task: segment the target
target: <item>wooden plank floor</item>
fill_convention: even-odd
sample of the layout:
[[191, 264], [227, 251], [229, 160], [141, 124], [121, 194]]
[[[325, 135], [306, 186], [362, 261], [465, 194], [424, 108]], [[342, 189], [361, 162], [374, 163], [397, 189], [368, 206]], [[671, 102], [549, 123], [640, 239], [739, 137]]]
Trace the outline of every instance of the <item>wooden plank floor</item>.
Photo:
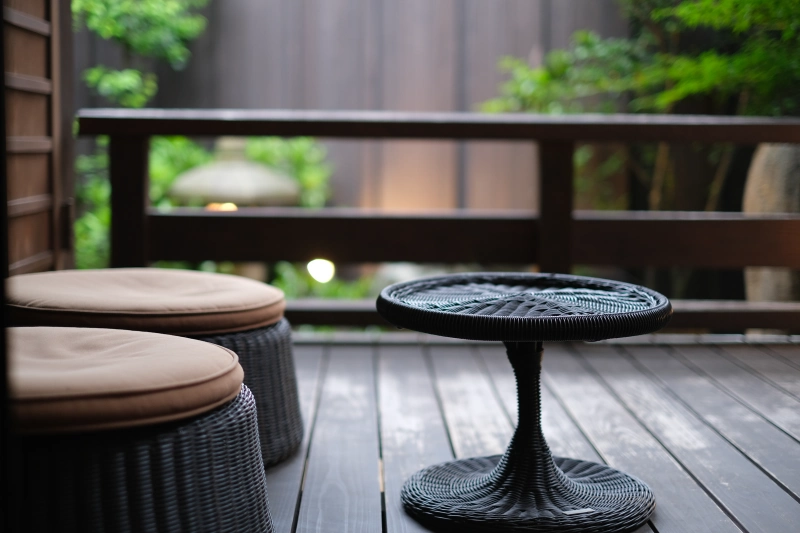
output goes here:
[[[657, 495], [657, 509], [649, 523], [639, 530], [653, 533], [738, 532], [792, 533], [800, 531], [800, 343], [797, 337], [745, 342], [743, 337], [648, 337], [616, 343], [546, 345], [542, 394], [544, 433], [554, 453], [610, 464], [647, 482]], [[405, 515], [398, 499], [403, 480], [422, 467], [449, 459], [502, 453], [512, 434], [516, 416], [516, 395], [513, 375], [501, 344], [460, 342], [415, 334], [297, 336], [294, 348], [306, 434], [300, 451], [288, 461], [268, 471], [271, 510], [277, 533], [312, 532], [406, 533], [428, 531]]]

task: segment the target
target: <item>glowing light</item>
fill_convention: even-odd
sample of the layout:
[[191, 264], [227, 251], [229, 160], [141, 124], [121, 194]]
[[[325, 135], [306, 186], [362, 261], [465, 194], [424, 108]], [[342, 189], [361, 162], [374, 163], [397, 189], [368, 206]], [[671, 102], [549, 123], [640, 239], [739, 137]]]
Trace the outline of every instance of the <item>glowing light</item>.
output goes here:
[[223, 203], [210, 203], [206, 205], [205, 209], [211, 211], [236, 211], [239, 209], [235, 203], [228, 202]]
[[308, 263], [307, 268], [310, 275], [317, 281], [321, 283], [327, 283], [332, 279], [335, 273], [335, 267], [332, 262], [324, 259], [314, 259]]

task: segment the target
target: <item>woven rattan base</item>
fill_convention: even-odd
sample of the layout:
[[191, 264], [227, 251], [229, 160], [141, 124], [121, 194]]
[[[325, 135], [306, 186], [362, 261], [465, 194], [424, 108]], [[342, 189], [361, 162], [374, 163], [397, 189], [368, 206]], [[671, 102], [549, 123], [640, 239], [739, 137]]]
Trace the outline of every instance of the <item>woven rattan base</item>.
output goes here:
[[403, 487], [401, 497], [407, 512], [422, 523], [438, 531], [449, 532], [491, 532], [514, 531], [547, 532], [632, 532], [647, 520], [655, 506], [654, 494], [644, 483], [605, 465], [565, 458], [554, 458], [550, 486], [527, 491], [503, 475], [502, 455], [454, 461], [426, 468], [412, 476]]
[[516, 431], [505, 455], [454, 461], [426, 468], [412, 476], [403, 487], [401, 496], [405, 509], [419, 521], [439, 531], [454, 532], [494, 532], [517, 531], [577, 533], [619, 533], [632, 531], [645, 523], [655, 508], [655, 498], [650, 488], [641, 481], [607, 466], [573, 459], [553, 458], [541, 430], [540, 372], [543, 352], [541, 343], [506, 342], [507, 353], [516, 377], [519, 402], [519, 417]]
[[9, 532], [42, 533], [106, 533], [110, 532], [167, 533], [272, 532], [263, 465], [260, 456], [253, 395], [244, 386], [238, 397], [221, 407], [188, 420], [145, 427], [68, 435], [17, 436], [12, 438], [10, 454], [17, 459], [10, 470], [10, 486], [14, 486], [13, 505], [9, 507]]
[[291, 455], [300, 445], [303, 435], [303, 426], [300, 411], [294, 361], [292, 353], [291, 328], [288, 322], [284, 319], [274, 325], [242, 332], [196, 338], [223, 346], [237, 353], [245, 373], [244, 382], [252, 391], [256, 401], [259, 432], [264, 466], [269, 466], [277, 463]]

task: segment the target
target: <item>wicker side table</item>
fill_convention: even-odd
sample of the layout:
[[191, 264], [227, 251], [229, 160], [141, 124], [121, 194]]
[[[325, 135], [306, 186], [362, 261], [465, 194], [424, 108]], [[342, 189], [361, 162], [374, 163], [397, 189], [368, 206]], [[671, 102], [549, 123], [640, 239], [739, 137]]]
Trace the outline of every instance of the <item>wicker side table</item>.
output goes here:
[[393, 285], [383, 290], [376, 304], [381, 315], [396, 326], [428, 333], [464, 339], [503, 341], [517, 380], [519, 415], [517, 428], [505, 455], [457, 460], [428, 467], [414, 474], [403, 486], [401, 497], [406, 511], [420, 522], [439, 531], [497, 532], [502, 531], [629, 532], [645, 523], [655, 508], [655, 498], [649, 487], [640, 480], [605, 465], [574, 459], [553, 457], [541, 432], [540, 375], [543, 341], [596, 340], [645, 334], [662, 328], [673, 313], [668, 299], [655, 292], [635, 285], [583, 277], [550, 274], [480, 273], [444, 276]]

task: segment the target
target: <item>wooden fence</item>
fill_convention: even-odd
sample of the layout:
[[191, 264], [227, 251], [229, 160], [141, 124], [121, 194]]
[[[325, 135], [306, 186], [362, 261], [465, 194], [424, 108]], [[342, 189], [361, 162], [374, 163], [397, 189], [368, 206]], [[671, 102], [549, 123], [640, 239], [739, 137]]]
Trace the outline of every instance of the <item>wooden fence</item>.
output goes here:
[[[800, 267], [800, 216], [788, 214], [748, 215], [739, 213], [601, 212], [573, 211], [573, 154], [576, 141], [642, 142], [652, 141], [753, 144], [763, 142], [800, 143], [800, 120], [738, 117], [627, 115], [490, 115], [467, 113], [419, 113], [205, 110], [83, 110], [79, 115], [81, 135], [109, 135], [112, 190], [112, 266], [141, 266], [155, 260], [306, 260], [321, 256], [343, 262], [375, 262], [379, 261], [537, 263], [543, 272], [569, 272], [573, 264], [663, 267], [681, 266], [739, 268], [754, 266]], [[352, 139], [464, 139], [535, 141], [539, 147], [540, 198], [537, 212], [511, 211], [492, 213], [467, 210], [403, 215], [364, 210], [250, 208], [231, 213], [178, 209], [165, 214], [148, 208], [147, 156], [149, 135], [196, 135], [200, 136], [239, 135], [313, 136]], [[796, 328], [800, 322], [800, 304], [729, 302], [677, 302], [675, 327], [747, 327]], [[369, 321], [369, 303], [316, 306], [301, 302], [294, 307], [296, 322], [349, 323]]]
[[[476, 105], [498, 94], [498, 85], [507, 77], [496, 70], [499, 58], [510, 55], [538, 61], [547, 50], [566, 46], [575, 29], [592, 29], [607, 37], [627, 35], [627, 23], [621, 18], [616, 0], [212, 0], [204, 12], [209, 24], [205, 33], [190, 45], [193, 55], [184, 71], [174, 71], [164, 63], [158, 64], [159, 93], [150, 105], [161, 108], [317, 109], [328, 110], [377, 110], [415, 112], [474, 110]], [[538, 193], [534, 146], [530, 143], [499, 142], [399, 141], [355, 142], [345, 139], [329, 139], [325, 142], [334, 171], [331, 181], [334, 205], [402, 210], [462, 207], [490, 209], [529, 209], [535, 206]], [[119, 48], [82, 32], [76, 36], [76, 95], [79, 109], [107, 105], [85, 89], [80, 72], [95, 64], [121, 65]]]

